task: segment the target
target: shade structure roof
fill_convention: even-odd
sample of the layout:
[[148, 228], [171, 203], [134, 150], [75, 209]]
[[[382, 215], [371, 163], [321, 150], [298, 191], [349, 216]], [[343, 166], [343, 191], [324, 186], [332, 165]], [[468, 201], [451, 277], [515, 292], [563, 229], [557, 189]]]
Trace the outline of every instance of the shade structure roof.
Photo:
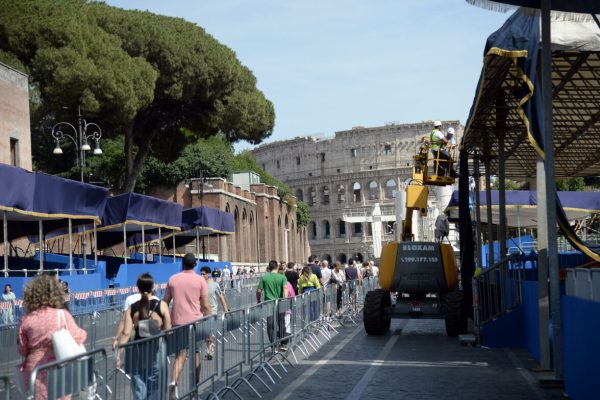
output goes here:
[[[541, 94], [538, 70], [540, 51], [540, 13], [529, 10], [517, 10], [502, 27], [487, 39], [484, 54], [484, 63], [474, 101], [461, 144], [471, 156], [490, 159], [491, 174], [498, 173], [499, 137], [503, 135], [505, 143], [505, 171], [508, 178], [525, 179], [536, 177], [536, 148], [543, 148], [541, 125]], [[561, 178], [580, 176], [600, 175], [600, 141], [596, 139], [600, 133], [600, 29], [591, 18], [582, 18], [579, 22], [553, 13], [552, 22], [552, 49], [553, 116], [556, 177]]]
[[179, 231], [181, 226], [182, 216], [182, 206], [177, 203], [135, 193], [126, 193], [108, 199], [106, 205], [102, 219], [102, 225], [98, 228], [98, 232], [107, 232], [138, 231], [155, 227], [159, 227]]
[[[507, 226], [524, 228], [531, 227], [537, 227], [537, 192], [525, 190], [514, 190], [512, 191], [506, 191], [506, 212]], [[558, 194], [568, 219], [573, 220], [583, 219], [593, 213], [600, 213], [600, 192], [582, 192], [560, 191]], [[451, 199], [446, 209], [450, 219], [458, 219], [459, 197], [458, 191], [454, 191], [452, 195]], [[492, 223], [499, 224], [499, 192], [492, 189], [491, 194]], [[480, 208], [481, 222], [488, 223], [487, 212], [487, 200], [485, 191], [480, 191]], [[470, 204], [474, 207], [475, 203], [471, 198]]]
[[[170, 249], [174, 246], [172, 240], [166, 240], [175, 236], [175, 246], [180, 247], [192, 242], [197, 236], [220, 235], [227, 235], [235, 233], [235, 227], [233, 215], [215, 208], [201, 206], [184, 210], [183, 209], [181, 231], [177, 232], [162, 232], [162, 236], [165, 246]], [[156, 229], [145, 233], [145, 242], [152, 242], [158, 240], [158, 234]], [[141, 234], [138, 233], [128, 238], [128, 243], [130, 246], [142, 244]]]
[[[68, 223], [68, 219], [72, 219], [74, 225], [81, 223], [89, 223], [90, 220], [99, 222], [106, 204], [108, 190], [100, 187], [38, 172], [36, 173], [4, 164], [0, 164], [0, 181], [5, 189], [0, 191], [0, 211], [5, 212], [8, 223], [8, 240], [38, 233], [38, 221], [42, 220], [45, 233], [65, 228]], [[2, 230], [0, 229], [0, 239], [4, 240]], [[1, 217], [0, 225], [4, 223]]]
[[[573, 13], [600, 13], [600, 3], [590, 0], [552, 0], [551, 7], [554, 10]], [[467, 2], [482, 7], [504, 11], [506, 6], [514, 6], [541, 9], [541, 0], [467, 0]]]

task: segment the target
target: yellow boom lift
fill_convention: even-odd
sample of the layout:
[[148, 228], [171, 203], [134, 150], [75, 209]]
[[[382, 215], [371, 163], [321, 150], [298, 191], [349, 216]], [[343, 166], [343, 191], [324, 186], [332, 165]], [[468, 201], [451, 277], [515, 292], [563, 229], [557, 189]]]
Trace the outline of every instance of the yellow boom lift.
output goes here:
[[380, 258], [379, 289], [366, 293], [363, 314], [363, 319], [366, 332], [371, 335], [382, 335], [390, 329], [391, 318], [444, 318], [447, 335], [453, 337], [466, 331], [467, 319], [462, 307], [462, 292], [458, 290], [459, 282], [459, 275], [452, 246], [446, 243], [413, 241], [414, 237], [412, 230], [412, 216], [415, 211], [426, 217], [429, 186], [441, 186], [452, 185], [455, 181], [452, 168], [456, 160], [456, 148], [452, 147], [446, 150], [447, 159], [440, 157], [441, 150], [436, 152], [436, 157], [430, 156], [430, 141], [426, 138], [422, 138], [419, 150], [413, 157], [412, 181], [406, 186], [406, 213], [401, 229], [401, 241], [384, 244]]

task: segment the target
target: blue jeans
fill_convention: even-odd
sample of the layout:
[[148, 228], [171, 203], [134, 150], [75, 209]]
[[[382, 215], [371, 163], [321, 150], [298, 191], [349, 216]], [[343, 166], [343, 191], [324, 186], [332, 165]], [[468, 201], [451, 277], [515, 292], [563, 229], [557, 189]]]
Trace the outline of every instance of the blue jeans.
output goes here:
[[137, 370], [131, 377], [131, 384], [134, 400], [159, 400], [159, 381], [158, 360], [155, 360], [152, 365], [147, 368]]

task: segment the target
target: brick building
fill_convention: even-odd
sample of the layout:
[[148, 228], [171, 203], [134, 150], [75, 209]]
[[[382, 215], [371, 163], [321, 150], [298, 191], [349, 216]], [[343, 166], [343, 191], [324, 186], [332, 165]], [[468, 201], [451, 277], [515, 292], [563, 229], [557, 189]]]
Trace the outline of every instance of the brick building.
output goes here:
[[[310, 252], [305, 227], [298, 229], [297, 223], [295, 197], [282, 201], [277, 194], [277, 188], [259, 183], [251, 183], [247, 185], [237, 185], [220, 178], [208, 178], [204, 184], [202, 202], [200, 199], [198, 185], [192, 180], [192, 185], [182, 182], [174, 188], [158, 187], [150, 195], [179, 203], [185, 208], [203, 205], [219, 209], [233, 214], [236, 234], [226, 236], [209, 236], [204, 243], [207, 254], [217, 256], [219, 260], [227, 260], [239, 265], [255, 266], [256, 264], [263, 266], [273, 259], [280, 261], [305, 262]], [[193, 246], [178, 249], [179, 253], [194, 251]]]
[[28, 76], [4, 64], [0, 63], [0, 163], [17, 166], [28, 170], [32, 170], [31, 149], [31, 141], [28, 86]]

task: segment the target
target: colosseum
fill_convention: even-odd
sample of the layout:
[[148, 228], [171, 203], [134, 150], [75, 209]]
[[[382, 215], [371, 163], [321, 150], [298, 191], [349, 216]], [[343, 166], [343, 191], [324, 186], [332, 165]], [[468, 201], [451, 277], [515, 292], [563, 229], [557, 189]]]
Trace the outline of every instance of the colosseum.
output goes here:
[[[418, 149], [421, 137], [428, 135], [433, 127], [433, 121], [424, 121], [417, 123], [391, 123], [378, 127], [354, 127], [349, 130], [336, 132], [333, 138], [302, 137], [265, 144], [254, 149], [253, 154], [263, 169], [292, 188], [296, 197], [309, 205], [311, 220], [308, 227], [308, 236], [312, 253], [323, 259], [339, 260], [344, 264], [350, 256], [361, 261], [378, 258], [381, 243], [394, 240], [396, 214], [395, 195], [412, 175], [412, 157]], [[417, 226], [419, 236], [424, 240], [433, 240], [433, 224], [436, 217], [445, 204], [430, 193], [429, 217], [421, 219]], [[464, 127], [456, 120], [443, 122], [444, 131], [451, 126], [457, 131], [457, 142], [461, 138]]]

